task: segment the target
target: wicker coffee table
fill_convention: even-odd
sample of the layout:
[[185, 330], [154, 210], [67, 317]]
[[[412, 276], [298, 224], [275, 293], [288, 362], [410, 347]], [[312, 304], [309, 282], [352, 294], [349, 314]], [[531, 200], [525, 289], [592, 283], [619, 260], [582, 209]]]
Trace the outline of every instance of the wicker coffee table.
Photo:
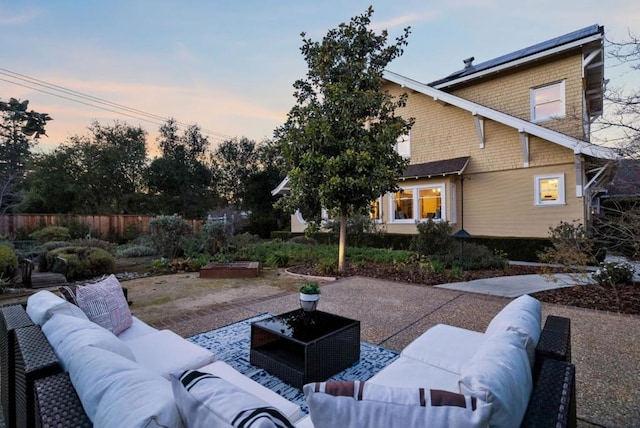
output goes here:
[[318, 311], [308, 314], [300, 309], [252, 323], [251, 328], [251, 340], [250, 363], [262, 368], [295, 387], [300, 388], [306, 383], [325, 380], [359, 360], [360, 356], [360, 322], [355, 320], [324, 312]]

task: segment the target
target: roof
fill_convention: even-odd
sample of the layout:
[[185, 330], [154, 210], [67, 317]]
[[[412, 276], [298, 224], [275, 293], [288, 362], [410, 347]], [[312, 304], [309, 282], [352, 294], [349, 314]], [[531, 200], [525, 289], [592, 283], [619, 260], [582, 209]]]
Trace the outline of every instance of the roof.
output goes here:
[[515, 129], [519, 132], [535, 136], [573, 150], [574, 154], [582, 154], [596, 158], [609, 159], [618, 158], [615, 150], [590, 143], [544, 127], [473, 102], [435, 88], [389, 71], [385, 71], [384, 78], [388, 81], [410, 89], [428, 96], [441, 103], [452, 105], [467, 111], [474, 115], [500, 123]]
[[453, 174], [461, 175], [469, 162], [470, 157], [461, 157], [457, 158], [449, 159], [418, 164], [409, 165], [402, 175], [401, 179], [416, 178], [428, 178], [436, 176], [455, 175]]

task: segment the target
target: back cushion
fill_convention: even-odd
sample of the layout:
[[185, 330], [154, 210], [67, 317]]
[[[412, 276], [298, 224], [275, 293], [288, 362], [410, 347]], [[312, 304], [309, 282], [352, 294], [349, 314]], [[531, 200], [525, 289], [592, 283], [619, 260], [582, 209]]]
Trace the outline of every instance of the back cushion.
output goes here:
[[182, 423], [175, 402], [169, 381], [134, 362], [108, 351], [88, 346], [80, 350], [69, 365], [69, 375], [87, 414], [96, 427], [147, 427], [151, 426], [172, 427], [181, 427]]
[[41, 290], [28, 297], [26, 311], [33, 322], [38, 325], [43, 325], [45, 321], [45, 314], [52, 307], [64, 302], [63, 299], [47, 290]]
[[493, 413], [491, 417], [490, 425], [501, 427], [515, 427], [520, 426], [525, 413], [532, 390], [532, 374], [530, 364], [520, 336], [514, 331], [496, 332], [487, 338], [463, 370], [459, 381], [460, 393], [472, 396], [493, 405]]
[[485, 331], [485, 335], [490, 335], [500, 332], [512, 330], [519, 334], [527, 352], [530, 363], [533, 368], [535, 353], [535, 349], [540, 338], [542, 317], [541, 310], [541, 303], [536, 299], [528, 295], [524, 295], [507, 304], [492, 320]]
[[404, 388], [381, 385], [358, 381], [351, 382], [327, 382], [306, 384], [303, 388], [309, 407], [311, 419], [315, 428], [335, 427], [348, 428], [373, 427], [486, 427], [491, 413], [491, 405], [483, 402], [474, 397], [466, 396], [453, 392], [424, 388]]
[[74, 317], [62, 314], [56, 314], [41, 328], [62, 364], [64, 370], [68, 369], [69, 361], [73, 359], [79, 351], [86, 347], [94, 347], [110, 351], [130, 360], [135, 361], [134, 355], [128, 346], [109, 331], [88, 320]]

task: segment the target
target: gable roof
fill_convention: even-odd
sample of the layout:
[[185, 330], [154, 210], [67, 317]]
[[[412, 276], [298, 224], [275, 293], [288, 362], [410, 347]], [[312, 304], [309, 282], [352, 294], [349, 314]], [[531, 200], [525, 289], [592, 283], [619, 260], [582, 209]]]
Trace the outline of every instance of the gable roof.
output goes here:
[[470, 101], [392, 72], [385, 71], [383, 77], [388, 81], [410, 89], [428, 96], [439, 102], [452, 105], [467, 111], [474, 115], [500, 123], [515, 129], [519, 132], [535, 136], [573, 150], [574, 154], [581, 154], [604, 159], [617, 159], [617, 153], [612, 149], [596, 145], [541, 126]]

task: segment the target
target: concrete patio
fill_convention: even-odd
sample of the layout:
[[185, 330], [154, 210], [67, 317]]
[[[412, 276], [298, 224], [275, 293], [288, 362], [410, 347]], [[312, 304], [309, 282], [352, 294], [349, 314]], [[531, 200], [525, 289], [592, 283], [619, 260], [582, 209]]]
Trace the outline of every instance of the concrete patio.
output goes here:
[[[490, 320], [511, 299], [483, 294], [358, 277], [351, 277], [322, 285], [322, 296], [318, 309], [361, 320], [361, 340], [399, 351], [423, 332], [435, 324], [443, 323], [483, 332]], [[578, 427], [617, 427], [638, 426], [640, 416], [640, 317], [548, 304], [543, 304], [543, 318], [551, 314], [570, 318], [572, 322], [572, 360], [577, 370], [577, 399]], [[299, 304], [297, 292], [282, 292], [258, 299], [237, 299], [209, 307], [196, 316], [167, 319], [154, 324], [159, 328], [168, 328], [185, 337], [220, 327], [264, 312], [281, 313], [297, 308]], [[510, 281], [519, 281], [517, 277], [510, 277]]]

